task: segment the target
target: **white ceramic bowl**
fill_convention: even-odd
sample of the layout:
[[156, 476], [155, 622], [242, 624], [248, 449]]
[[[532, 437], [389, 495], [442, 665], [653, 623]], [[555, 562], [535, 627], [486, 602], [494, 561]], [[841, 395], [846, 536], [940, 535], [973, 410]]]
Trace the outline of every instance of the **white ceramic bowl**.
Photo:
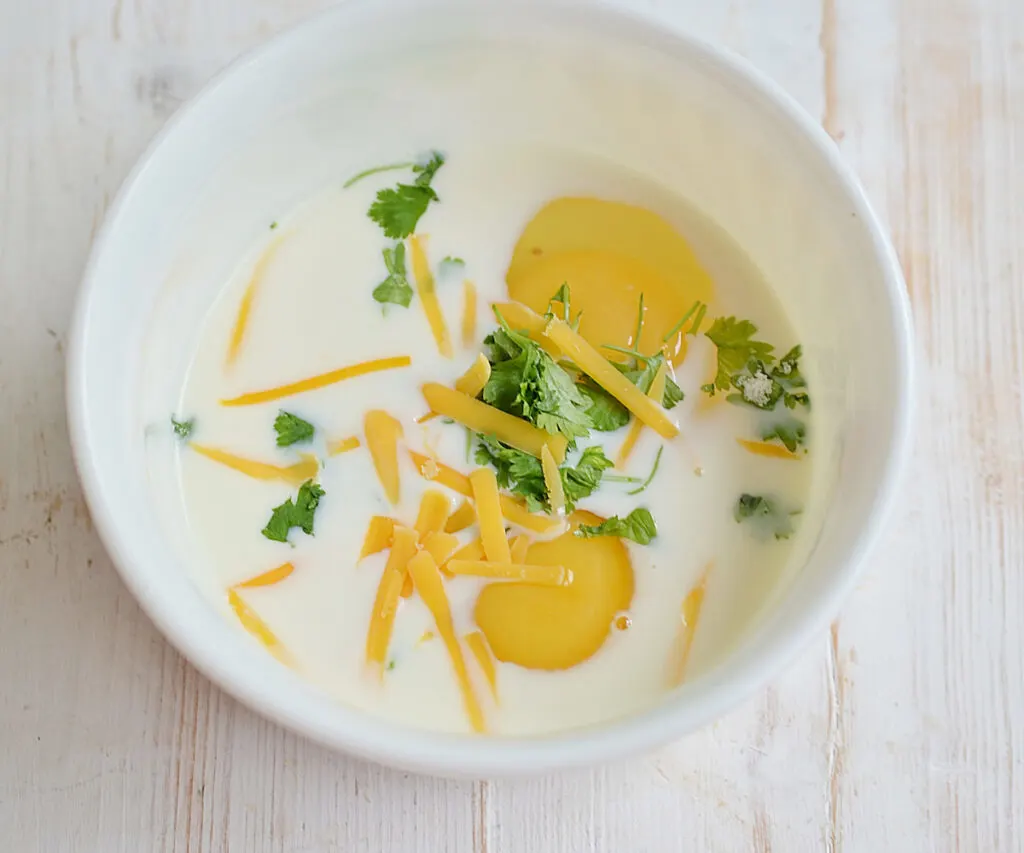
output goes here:
[[[786, 94], [744, 63], [716, 48], [634, 17], [587, 3], [350, 1], [277, 38], [231, 66], [170, 121], [125, 183], [93, 248], [78, 301], [68, 359], [68, 406], [75, 456], [97, 529], [127, 585], [163, 633], [205, 674], [258, 712], [332, 747], [409, 770], [478, 776], [539, 771], [601, 761], [655, 747], [713, 719], [776, 675], [809, 639], [823, 630], [854, 582], [893, 498], [897, 469], [907, 447], [911, 372], [909, 311], [897, 259], [856, 181], [825, 134]], [[174, 401], [187, 345], [144, 360], [143, 345], [156, 300], [193, 309], [209, 304], [223, 275], [266, 224], [304, 198], [368, 162], [386, 162], [452, 140], [469, 127], [509, 142], [539, 140], [609, 158], [653, 177], [691, 201], [737, 240], [777, 291], [802, 342], [815, 405], [816, 480], [792, 576], [723, 660], [645, 712], [599, 726], [537, 738], [485, 738], [429, 733], [399, 726], [342, 706], [276, 663], [214, 609], [189, 579], [147, 486], [142, 409], [154, 399], [165, 413]], [[173, 290], [182, 264], [189, 265], [187, 288]]]

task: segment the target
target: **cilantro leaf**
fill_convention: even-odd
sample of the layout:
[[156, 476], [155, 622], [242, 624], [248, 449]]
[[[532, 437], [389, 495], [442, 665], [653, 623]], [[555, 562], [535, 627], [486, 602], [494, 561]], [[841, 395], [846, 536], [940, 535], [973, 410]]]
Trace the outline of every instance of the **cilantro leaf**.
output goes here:
[[638, 508], [631, 511], [624, 519], [614, 515], [598, 525], [580, 525], [575, 532], [576, 536], [582, 538], [591, 538], [597, 536], [613, 536], [628, 539], [641, 545], [648, 545], [657, 535], [657, 527], [654, 519], [649, 510], [645, 508]]
[[[632, 383], [645, 393], [649, 392], [655, 376], [666, 357], [660, 354], [655, 356], [646, 357], [646, 362], [643, 367], [630, 369], [623, 365], [612, 362]], [[662, 404], [665, 409], [672, 409], [685, 397], [678, 384], [667, 374]]]
[[413, 290], [408, 281], [405, 260], [405, 244], [399, 241], [394, 247], [383, 249], [383, 256], [388, 275], [386, 279], [376, 286], [372, 293], [374, 299], [378, 302], [383, 304], [388, 303], [408, 307], [413, 295]]
[[172, 415], [170, 419], [174, 433], [177, 437], [183, 440], [189, 438], [194, 428], [195, 422], [194, 417], [184, 421], [178, 421]]
[[717, 318], [705, 334], [717, 347], [717, 370], [714, 382], [701, 387], [713, 395], [715, 389], [726, 391], [733, 385], [733, 377], [744, 371], [751, 359], [759, 359], [770, 364], [774, 360], [772, 354], [774, 347], [767, 343], [755, 340], [753, 336], [757, 331], [757, 327], [749, 321], [730, 316]]
[[386, 188], [377, 192], [376, 199], [368, 210], [368, 216], [381, 227], [387, 237], [398, 240], [404, 239], [413, 233], [419, 220], [433, 201], [439, 201], [439, 197], [430, 184], [439, 168], [445, 163], [444, 156], [435, 151], [427, 164], [412, 166], [416, 177], [413, 184], [398, 183], [394, 188]]
[[781, 387], [783, 400], [786, 407], [792, 409], [797, 405], [810, 406], [810, 401], [806, 389], [806, 381], [800, 372], [799, 361], [802, 354], [802, 349], [801, 345], [796, 345], [780, 359], [772, 372], [772, 377]]
[[805, 443], [806, 435], [806, 428], [803, 422], [791, 416], [787, 416], [775, 421], [761, 430], [760, 436], [763, 441], [771, 441], [777, 438], [789, 451], [794, 452]]
[[791, 517], [792, 513], [785, 512], [779, 508], [776, 502], [764, 496], [754, 495], [744, 493], [739, 498], [734, 509], [734, 517], [738, 524], [747, 520], [752, 520], [763, 532], [773, 534], [775, 539], [787, 539], [793, 532]]
[[271, 517], [266, 526], [261, 532], [265, 537], [274, 541], [287, 542], [290, 530], [294, 527], [299, 527], [308, 535], [314, 535], [314, 516], [320, 500], [327, 493], [318, 485], [311, 480], [302, 484], [295, 499], [289, 499], [273, 509]]
[[613, 431], [627, 425], [631, 417], [629, 410], [603, 389], [588, 381], [577, 385], [578, 390], [590, 401], [586, 411], [592, 422], [592, 428], [599, 431]]
[[280, 447], [286, 447], [297, 443], [311, 441], [315, 431], [313, 425], [294, 414], [280, 410], [274, 422], [274, 428], [277, 434], [276, 444]]
[[593, 423], [587, 412], [590, 403], [567, 372], [560, 366], [535, 342], [503, 324], [483, 341], [490, 349], [491, 374], [482, 392], [484, 401], [506, 412], [525, 419], [551, 434], [561, 434], [570, 440], [588, 435]]
[[[547, 490], [540, 461], [535, 457], [513, 448], [489, 436], [480, 436], [475, 459], [480, 464], [490, 464], [495, 468], [497, 481], [500, 486], [523, 498], [531, 512], [550, 509]], [[584, 450], [575, 466], [563, 465], [560, 470], [567, 511], [573, 511], [576, 503], [592, 494], [599, 486], [604, 471], [613, 466], [613, 462], [606, 457], [602, 448], [594, 446]]]

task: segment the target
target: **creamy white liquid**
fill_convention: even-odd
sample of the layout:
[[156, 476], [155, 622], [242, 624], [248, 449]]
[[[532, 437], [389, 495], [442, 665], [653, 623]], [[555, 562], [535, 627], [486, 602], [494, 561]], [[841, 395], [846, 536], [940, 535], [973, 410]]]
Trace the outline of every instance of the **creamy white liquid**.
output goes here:
[[[319, 480], [326, 493], [316, 514], [315, 537], [293, 529], [289, 546], [260, 535], [274, 507], [296, 493], [287, 483], [256, 481], [180, 446], [178, 483], [195, 551], [192, 570], [230, 620], [237, 621], [226, 603], [226, 588], [289, 560], [297, 570], [278, 585], [244, 591], [245, 600], [275, 632], [307, 677], [344, 702], [420, 728], [468, 732], [461, 696], [442, 642], [419, 640], [435, 625], [417, 595], [400, 603], [389, 652], [393, 665], [382, 684], [364, 667], [365, 641], [372, 604], [386, 553], [356, 561], [371, 515], [390, 515], [413, 522], [423, 490], [430, 487], [403, 453], [402, 500], [397, 509], [386, 502], [366, 448], [328, 458], [324, 441], [362, 434], [362, 415], [370, 408], [386, 409], [403, 423], [408, 448], [434, 451], [447, 463], [468, 473], [474, 466], [462, 426], [414, 422], [428, 410], [419, 389], [425, 380], [451, 384], [481, 349], [461, 347], [462, 277], [469, 277], [479, 289], [478, 340], [494, 325], [489, 303], [507, 298], [504, 277], [515, 241], [526, 223], [545, 202], [562, 195], [589, 195], [642, 205], [663, 215], [685, 235], [716, 283], [714, 316], [732, 314], [755, 321], [761, 337], [783, 352], [796, 343], [780, 307], [743, 254], [715, 227], [655, 186], [609, 164], [541, 149], [480, 153], [453, 152], [433, 183], [441, 198], [420, 221], [433, 266], [448, 254], [466, 259], [465, 270], [438, 276], [438, 295], [457, 350], [453, 361], [440, 357], [419, 303], [382, 310], [370, 293], [386, 274], [380, 251], [389, 243], [365, 214], [377, 189], [395, 183], [394, 173], [371, 177], [348, 189], [332, 188], [288, 216], [242, 259], [210, 311], [178, 402], [167, 401], [178, 416], [195, 418], [194, 441], [258, 460], [290, 465], [307, 446], [277, 449], [272, 423], [280, 408], [296, 413], [318, 427], [313, 450], [323, 461]], [[687, 397], [674, 411], [683, 433], [666, 446], [657, 475], [646, 492], [630, 498], [628, 484], [606, 483], [579, 507], [605, 516], [647, 505], [659, 523], [659, 537], [647, 548], [628, 544], [636, 577], [628, 631], [612, 631], [597, 655], [566, 672], [541, 672], [499, 663], [497, 703], [472, 659], [470, 665], [492, 734], [548, 732], [613, 718], [656, 701], [666, 690], [667, 661], [679, 627], [680, 603], [710, 563], [707, 590], [687, 672], [692, 676], [710, 667], [754, 617], [788, 563], [791, 542], [758, 539], [750, 527], [735, 522], [732, 510], [740, 493], [771, 494], [793, 508], [803, 507], [813, 453], [799, 462], [754, 456], [736, 444], [736, 437], [756, 437], [753, 412], [723, 403], [695, 414], [715, 351], [709, 341], [698, 338], [676, 376]], [[411, 354], [413, 366], [355, 379], [264, 405], [226, 408], [218, 400], [289, 382], [368, 359]], [[273, 240], [281, 241], [258, 290], [240, 357], [225, 370], [225, 355], [239, 303], [257, 260]], [[472, 606], [482, 582], [461, 577], [446, 583], [460, 634], [472, 629]], [[645, 429], [626, 472], [646, 477], [662, 439]], [[591, 435], [613, 459], [626, 431]], [[473, 527], [459, 535], [466, 542], [477, 535]]]

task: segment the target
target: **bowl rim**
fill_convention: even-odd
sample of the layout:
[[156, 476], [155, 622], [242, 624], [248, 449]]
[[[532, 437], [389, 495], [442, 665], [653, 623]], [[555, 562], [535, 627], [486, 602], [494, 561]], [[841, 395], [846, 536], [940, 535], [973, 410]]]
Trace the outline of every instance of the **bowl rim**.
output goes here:
[[[273, 696], [255, 686], [257, 673], [240, 673], [217, 663], [218, 650], [198, 644], [179, 612], [151, 592], [138, 568], [125, 555], [121, 542], [123, 535], [93, 457], [88, 427], [85, 361], [91, 302], [100, 285], [96, 271], [136, 184], [161, 147], [190, 114], [234, 76], [300, 44], [328, 18], [343, 18], [372, 5], [385, 14], [380, 0], [348, 0], [314, 15], [234, 59], [176, 111], [150, 142], [118, 190], [91, 249], [73, 311], [67, 350], [66, 400], [73, 457], [98, 534], [124, 583], [167, 640], [209, 679], [257, 713], [328, 746], [359, 757], [415, 772], [468, 777], [517, 775], [596, 764], [647, 751], [708, 724], [780, 674], [817, 633], [825, 629], [856, 582], [892, 508], [909, 451], [912, 425], [913, 338], [910, 304], [898, 257], [853, 171], [820, 125], [780, 86], [739, 55], [648, 14], [591, 0], [508, 0], [504, 13], [573, 16], [590, 26], [601, 26], [625, 40], [640, 40], [671, 56], [692, 54], [771, 109], [803, 137], [837, 181], [840, 192], [859, 218], [870, 244], [870, 259], [885, 283], [887, 302], [877, 308], [888, 312], [897, 356], [893, 369], [896, 402], [887, 449], [875, 497], [852, 547], [829, 581], [800, 612], [787, 633], [722, 678], [708, 677], [699, 702], [665, 702], [600, 726], [531, 737], [480, 737], [445, 734], [402, 726], [356, 709], [339, 710], [337, 721], [326, 725], [285, 696]], [[474, 5], [474, 0], [428, 0], [431, 7], [454, 13]], [[386, 13], [398, 14], [401, 6], [423, 10], [423, 0], [391, 0]]]

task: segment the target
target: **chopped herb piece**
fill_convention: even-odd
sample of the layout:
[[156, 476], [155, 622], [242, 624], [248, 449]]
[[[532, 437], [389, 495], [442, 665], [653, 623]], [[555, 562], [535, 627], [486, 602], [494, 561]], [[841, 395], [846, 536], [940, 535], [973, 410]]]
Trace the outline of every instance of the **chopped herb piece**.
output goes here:
[[395, 188], [386, 188], [379, 191], [368, 212], [369, 217], [381, 227], [387, 237], [399, 240], [406, 238], [413, 233], [419, 220], [423, 215], [432, 201], [439, 201], [438, 195], [430, 185], [437, 171], [444, 163], [443, 155], [435, 152], [427, 164], [413, 166], [413, 171], [418, 174], [413, 184], [398, 183]]
[[794, 513], [785, 512], [778, 507], [776, 502], [764, 496], [753, 495], [744, 493], [739, 498], [734, 509], [734, 518], [739, 523], [751, 519], [761, 525], [764, 531], [771, 533], [775, 539], [786, 539], [793, 533], [793, 527], [791, 517]]
[[586, 411], [592, 422], [592, 428], [599, 431], [613, 431], [627, 425], [632, 415], [625, 406], [601, 388], [589, 382], [577, 384], [578, 390], [590, 401]]
[[591, 538], [597, 536], [613, 536], [628, 539], [641, 545], [648, 545], [657, 535], [657, 528], [653, 517], [647, 508], [638, 508], [631, 511], [624, 519], [614, 515], [598, 525], [581, 525], [575, 530], [575, 535], [581, 538]]
[[762, 430], [759, 437], [764, 441], [771, 441], [777, 438], [789, 451], [794, 452], [805, 443], [806, 435], [806, 427], [802, 422], [792, 417], [787, 417], [773, 423]]
[[374, 299], [383, 304], [395, 304], [408, 308], [414, 292], [408, 281], [405, 260], [405, 245], [400, 241], [391, 248], [384, 248], [383, 254], [384, 261], [388, 274], [387, 278], [374, 288], [372, 294]]
[[386, 667], [386, 671], [391, 671], [395, 669], [396, 663], [396, 659], [391, 659], [388, 663]]
[[411, 168], [417, 164], [410, 162], [404, 162], [369, 168], [358, 173], [346, 181], [343, 185], [343, 189], [347, 189], [360, 180], [371, 175], [383, 172]]
[[670, 331], [663, 338], [663, 342], [668, 343], [684, 326], [696, 312], [698, 315], [685, 334], [695, 335], [703, 319], [707, 306], [699, 300], [697, 300]]
[[278, 223], [277, 221], [273, 221], [270, 225], [270, 230], [274, 230], [278, 227]]
[[[492, 437], [480, 436], [475, 459], [480, 464], [490, 464], [495, 468], [497, 481], [500, 486], [523, 498], [531, 512], [549, 509], [547, 489], [540, 460], [533, 456], [510, 447]], [[559, 470], [565, 495], [567, 511], [573, 511], [576, 502], [587, 497], [599, 487], [604, 471], [613, 466], [613, 462], [606, 457], [602, 448], [595, 446], [585, 449], [574, 467], [565, 464]]]
[[628, 491], [626, 494], [632, 496], [643, 492], [650, 484], [653, 480], [659, 467], [664, 445], [658, 448], [651, 472], [648, 476], [638, 488]]
[[547, 313], [554, 317], [554, 304], [559, 302], [562, 306], [562, 318], [567, 324], [570, 323], [571, 307], [571, 291], [566, 281], [562, 284], [549, 301], [547, 309]]
[[531, 339], [510, 329], [502, 318], [502, 325], [483, 341], [490, 349], [491, 374], [482, 392], [484, 401], [506, 412], [525, 419], [551, 434], [561, 434], [570, 440], [588, 435], [593, 423], [587, 412], [591, 400], [583, 394], [568, 373], [552, 359], [550, 355]]
[[441, 265], [456, 266], [464, 266], [465, 262], [462, 258], [458, 257], [451, 256], [447, 256], [441, 260]]
[[632, 340], [633, 347], [639, 349], [644, 320], [645, 307], [644, 306], [644, 294], [641, 292], [639, 296], [638, 305], [638, 314], [634, 334]]
[[772, 372], [773, 379], [783, 388], [783, 400], [786, 407], [792, 409], [798, 404], [806, 406], [810, 405], [809, 395], [806, 390], [806, 381], [802, 376], [799, 365], [799, 360], [802, 354], [802, 349], [800, 345], [796, 345], [781, 358]]
[[171, 421], [174, 432], [179, 439], [188, 439], [194, 429], [195, 421], [194, 417], [184, 421], [178, 421], [172, 415]]
[[313, 425], [294, 414], [281, 410], [274, 421], [274, 428], [277, 434], [276, 446], [287, 447], [297, 443], [311, 441], [315, 431]]
[[716, 319], [705, 334], [717, 347], [717, 372], [714, 382], [701, 388], [710, 389], [708, 393], [713, 394], [715, 389], [726, 391], [733, 387], [733, 377], [743, 372], [751, 360], [758, 359], [771, 363], [774, 346], [752, 339], [758, 328], [751, 321], [739, 320], [735, 317], [721, 317]]
[[319, 485], [310, 480], [301, 486], [295, 499], [290, 498], [273, 510], [271, 517], [266, 526], [261, 532], [265, 537], [274, 541], [287, 542], [290, 530], [294, 527], [298, 527], [309, 536], [314, 534], [314, 516], [320, 500], [326, 493]]

